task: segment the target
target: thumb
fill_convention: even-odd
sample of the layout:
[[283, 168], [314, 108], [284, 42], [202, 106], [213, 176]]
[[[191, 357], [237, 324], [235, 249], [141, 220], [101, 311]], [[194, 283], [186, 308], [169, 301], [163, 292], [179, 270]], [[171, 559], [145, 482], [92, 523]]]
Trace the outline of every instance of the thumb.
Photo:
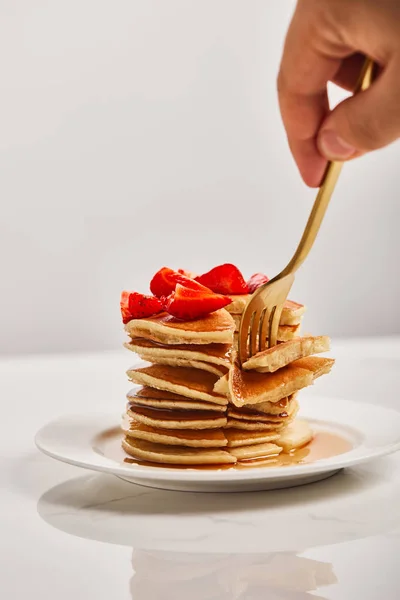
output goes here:
[[400, 80], [399, 75], [400, 64], [391, 63], [371, 86], [370, 88], [347, 99], [338, 105], [328, 116], [322, 125], [318, 134], [317, 143], [320, 153], [329, 160], [337, 160], [342, 161], [350, 159], [369, 151], [383, 147], [400, 137]]

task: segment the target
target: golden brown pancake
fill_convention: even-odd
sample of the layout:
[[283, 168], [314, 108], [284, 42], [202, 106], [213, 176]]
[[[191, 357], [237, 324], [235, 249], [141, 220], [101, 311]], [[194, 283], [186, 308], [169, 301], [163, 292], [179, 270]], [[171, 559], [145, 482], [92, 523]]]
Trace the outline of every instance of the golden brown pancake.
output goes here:
[[218, 381], [218, 377], [210, 373], [196, 369], [191, 368], [175, 367], [160, 365], [150, 365], [152, 366], [136, 369], [131, 369], [127, 371], [128, 377], [136, 383], [147, 386], [181, 395], [198, 400], [213, 402], [222, 405], [227, 404], [227, 397], [213, 391], [215, 383]]
[[161, 344], [142, 338], [135, 338], [123, 345], [128, 349], [140, 355], [144, 360], [157, 363], [160, 358], [177, 358], [211, 363], [229, 368], [231, 363], [231, 344], [221, 344], [217, 343], [211, 344], [182, 344], [178, 345], [166, 344]]
[[208, 449], [190, 448], [179, 446], [171, 446], [159, 444], [155, 444], [151, 442], [126, 437], [122, 442], [122, 446], [127, 453], [137, 459], [156, 463], [186, 465], [232, 464], [236, 462], [236, 458], [226, 451], [219, 449]]
[[256, 370], [260, 372], [274, 372], [283, 367], [301, 358], [307, 357], [311, 355], [328, 351], [330, 348], [330, 339], [326, 336], [322, 336], [314, 337], [310, 336], [308, 337], [299, 337], [283, 343], [279, 344], [260, 352], [249, 359], [243, 365], [243, 370]]
[[228, 429], [232, 428], [237, 429], [253, 431], [260, 431], [279, 432], [287, 425], [283, 424], [270, 423], [247, 421], [243, 420], [239, 420], [231, 418], [228, 418], [226, 427], [224, 428]]
[[276, 444], [282, 447], [285, 452], [289, 452], [305, 445], [313, 439], [313, 432], [308, 423], [303, 420], [295, 420], [281, 432]]
[[228, 447], [233, 447], [248, 446], [253, 444], [274, 442], [275, 440], [279, 439], [280, 435], [279, 433], [273, 433], [261, 431], [251, 431], [236, 429], [225, 429], [224, 434], [227, 440]]
[[154, 364], [165, 365], [173, 367], [180, 367], [198, 369], [209, 372], [218, 377], [223, 376], [228, 373], [229, 369], [225, 367], [210, 363], [200, 361], [183, 359], [179, 358], [169, 357], [170, 358], [162, 357], [157, 359], [149, 357], [145, 358], [142, 354], [138, 355], [143, 359]]
[[129, 427], [125, 429], [123, 424], [123, 429], [128, 437], [145, 440], [150, 442], [168, 445], [175, 445], [198, 448], [205, 447], [217, 448], [226, 446], [228, 442], [221, 429], [204, 430], [187, 430], [159, 429], [142, 424], [130, 419]]
[[214, 412], [226, 412], [226, 406], [216, 404], [212, 402], [199, 401], [175, 394], [149, 387], [143, 387], [139, 388], [135, 388], [126, 394], [128, 402], [141, 406], [159, 409], [163, 410], [167, 409], [188, 410], [200, 410], [204, 411], [208, 410]]
[[234, 295], [230, 296], [231, 301], [232, 300], [231, 304], [227, 305], [226, 309], [230, 314], [235, 315], [241, 315], [243, 312], [251, 296], [249, 293], [244, 295]]
[[[258, 403], [254, 408], [259, 412], [269, 414], [279, 414], [288, 410], [290, 410], [290, 407], [296, 397], [296, 394], [291, 395], [291, 396], [283, 398], [277, 402], [274, 403], [270, 402]], [[245, 407], [250, 409], [252, 407]]]
[[[299, 324], [306, 309], [305, 306], [290, 300], [287, 300], [282, 311], [280, 325], [295, 325]], [[231, 296], [232, 303], [227, 306], [226, 309], [231, 315], [242, 315], [243, 312], [251, 296], [249, 295], [239, 295], [235, 296]]]
[[[271, 414], [262, 412], [246, 407], [238, 408], [228, 404], [228, 410], [227, 415], [231, 418], [256, 422], [267, 422], [280, 424], [285, 422], [297, 412], [299, 407], [296, 398], [290, 404], [286, 410], [278, 414]], [[255, 406], [258, 407], [257, 403]]]
[[228, 394], [232, 403], [238, 407], [250, 404], [269, 402], [277, 402], [282, 398], [286, 397], [305, 387], [311, 385], [316, 378], [323, 374], [328, 373], [334, 363], [333, 359], [318, 357], [308, 357], [297, 361], [273, 373], [260, 373], [253, 371], [244, 371], [239, 368], [237, 363], [232, 365], [229, 375], [219, 379], [214, 388], [215, 392], [221, 394]]
[[217, 429], [226, 425], [227, 420], [225, 415], [208, 411], [187, 410], [183, 411], [173, 410], [161, 410], [152, 408], [148, 408], [131, 404], [127, 410], [127, 416], [135, 422], [138, 422], [151, 427], [166, 429]]
[[335, 359], [313, 356], [308, 356], [310, 357], [300, 359], [292, 363], [298, 367], [306, 369], [312, 372], [314, 380], [319, 377], [330, 372], [331, 369], [335, 362]]
[[273, 443], [262, 443], [260, 444], [253, 444], [249, 446], [241, 446], [228, 449], [231, 454], [237, 458], [237, 460], [246, 460], [260, 458], [274, 455], [278, 455], [282, 450], [282, 448]]
[[134, 319], [130, 321], [125, 325], [125, 329], [131, 338], [141, 337], [164, 344], [208, 344], [215, 343], [228, 344], [232, 343], [235, 325], [231, 315], [224, 309], [220, 309], [200, 319], [189, 321], [182, 321], [166, 313], [162, 313], [148, 318], [138, 319]]
[[282, 312], [280, 323], [283, 325], [292, 325], [299, 324], [307, 308], [303, 305], [290, 300], [286, 300]]

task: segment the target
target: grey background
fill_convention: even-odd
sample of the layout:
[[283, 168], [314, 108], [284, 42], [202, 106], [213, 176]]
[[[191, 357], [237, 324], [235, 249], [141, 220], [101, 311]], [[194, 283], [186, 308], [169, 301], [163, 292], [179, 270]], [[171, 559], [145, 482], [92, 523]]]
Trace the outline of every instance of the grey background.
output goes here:
[[[279, 114], [275, 85], [284, 35], [295, 3], [233, 0], [145, 0], [45, 2], [21, 0], [0, 2], [0, 132], [0, 299], [0, 353], [39, 352], [118, 348], [123, 338], [119, 312], [119, 293], [122, 288], [146, 291], [151, 274], [163, 264], [202, 272], [223, 261], [235, 262], [248, 275], [261, 269], [273, 275], [287, 262], [298, 240], [315, 194], [302, 184], [290, 156]], [[298, 275], [292, 297], [308, 305], [305, 330], [338, 336], [400, 333], [399, 296], [398, 186], [399, 144], [394, 145], [346, 166], [313, 253]]]

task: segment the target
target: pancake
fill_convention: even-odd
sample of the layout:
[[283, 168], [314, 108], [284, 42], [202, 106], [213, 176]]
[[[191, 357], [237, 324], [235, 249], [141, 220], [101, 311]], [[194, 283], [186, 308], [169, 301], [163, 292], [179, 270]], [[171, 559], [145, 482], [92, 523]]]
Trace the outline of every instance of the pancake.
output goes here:
[[154, 408], [163, 410], [167, 409], [186, 410], [197, 410], [217, 412], [225, 412], [226, 406], [213, 403], [189, 399], [183, 396], [152, 388], [145, 387], [135, 388], [126, 394], [128, 402], [140, 406]]
[[124, 344], [126, 348], [136, 353], [144, 360], [156, 363], [160, 363], [160, 358], [175, 358], [205, 362], [227, 367], [229, 368], [231, 363], [231, 344], [184, 344], [179, 345], [165, 344], [161, 344], [142, 338], [135, 338]]
[[150, 442], [168, 445], [177, 445], [196, 448], [207, 447], [217, 448], [226, 446], [228, 442], [221, 429], [207, 430], [163, 430], [154, 428], [135, 421], [131, 420], [127, 429], [123, 429], [129, 438], [141, 439]]
[[218, 377], [221, 377], [229, 372], [229, 368], [205, 362], [193, 360], [189, 360], [178, 358], [171, 357], [167, 358], [164, 357], [156, 359], [149, 357], [146, 358], [141, 354], [138, 355], [143, 359], [154, 364], [165, 365], [173, 367], [180, 367], [198, 369], [209, 372]]
[[127, 410], [127, 415], [129, 419], [143, 424], [152, 427], [164, 429], [215, 429], [226, 426], [227, 421], [226, 416], [221, 414], [210, 411], [184, 410], [186, 411], [170, 410], [162, 410], [151, 408], [146, 408], [131, 404]]
[[291, 396], [283, 398], [277, 402], [274, 403], [270, 402], [258, 403], [254, 409], [258, 412], [270, 414], [279, 414], [288, 410], [296, 397], [296, 394], [291, 395]]
[[312, 372], [314, 380], [319, 377], [330, 372], [331, 369], [335, 362], [335, 359], [313, 356], [308, 356], [310, 357], [303, 358], [296, 361], [292, 364], [298, 367], [306, 369]]
[[232, 464], [236, 462], [236, 458], [226, 451], [219, 449], [208, 449], [190, 448], [179, 446], [171, 446], [154, 443], [142, 440], [133, 440], [132, 438], [126, 437], [122, 442], [122, 446], [126, 453], [138, 459], [156, 463], [184, 465], [208, 465], [212, 464], [217, 465], [228, 464]]
[[164, 344], [208, 344], [215, 343], [228, 344], [232, 343], [235, 326], [232, 316], [224, 309], [220, 309], [199, 319], [191, 321], [184, 321], [177, 319], [166, 313], [162, 313], [148, 318], [136, 319], [131, 320], [125, 325], [125, 329], [131, 338], [141, 337]]
[[[286, 300], [281, 314], [280, 325], [296, 325], [300, 323], [306, 309], [304, 305], [294, 302], [290, 300]], [[227, 306], [226, 309], [231, 315], [239, 315], [241, 316], [251, 296], [252, 295], [239, 295], [235, 296], [231, 296], [232, 303]]]
[[231, 304], [227, 305], [225, 308], [230, 314], [235, 315], [242, 315], [243, 311], [251, 297], [250, 293], [243, 295], [234, 295], [230, 296]]
[[[296, 325], [279, 325], [277, 337], [278, 342], [284, 342], [292, 339], [300, 333], [301, 323]], [[241, 319], [241, 315], [232, 315], [235, 322], [235, 333], [238, 333]]]
[[308, 443], [313, 439], [313, 432], [307, 422], [303, 420], [296, 420], [282, 431], [276, 443], [283, 448], [286, 453], [306, 445]]
[[283, 451], [281, 447], [273, 443], [262, 443], [260, 444], [253, 444], [249, 446], [242, 446], [233, 448], [229, 448], [229, 452], [239, 460], [246, 460], [265, 457], [270, 456], [277, 455]]
[[231, 418], [228, 418], [225, 428], [228, 429], [232, 428], [236, 429], [252, 431], [261, 431], [280, 432], [286, 425], [273, 423], [255, 422], [251, 421], [239, 420]]
[[274, 442], [275, 440], [279, 439], [280, 435], [279, 433], [272, 433], [261, 431], [249, 431], [237, 429], [224, 429], [224, 434], [227, 440], [228, 448], [232, 448], [244, 446], [248, 446], [253, 444]]
[[229, 406], [227, 413], [228, 417], [243, 420], [257, 422], [268, 422], [280, 424], [285, 422], [297, 412], [299, 407], [297, 400], [295, 398], [290, 404], [286, 410], [278, 414], [270, 414], [262, 412], [244, 407], [239, 409], [235, 407]]
[[268, 415], [263, 416], [245, 415], [239, 412], [237, 413], [233, 411], [228, 410], [228, 418], [237, 420], [242, 421], [256, 423], [254, 424], [261, 423], [275, 425], [279, 426], [285, 424], [285, 420], [286, 420], [290, 417], [286, 413], [285, 417], [279, 417], [275, 415], [268, 416]]
[[322, 336], [314, 337], [311, 336], [307, 337], [299, 337], [283, 343], [279, 344], [260, 352], [249, 359], [243, 365], [243, 370], [256, 370], [260, 372], [274, 372], [283, 367], [299, 359], [315, 354], [328, 351], [330, 348], [330, 339], [326, 336]]
[[136, 369], [131, 369], [127, 371], [128, 376], [133, 382], [143, 385], [170, 392], [198, 400], [213, 402], [217, 404], [225, 405], [229, 402], [225, 396], [213, 391], [215, 383], [218, 381], [218, 377], [210, 373], [198, 369], [179, 367], [175, 367], [160, 365], [150, 365], [152, 366]]
[[307, 357], [294, 362], [273, 373], [259, 373], [255, 371], [244, 371], [239, 368], [237, 363], [232, 365], [229, 375], [218, 380], [214, 387], [215, 392], [221, 394], [227, 394], [234, 405], [238, 407], [267, 402], [277, 402], [303, 388], [311, 385], [317, 377], [329, 372], [334, 363], [333, 359], [318, 357]]

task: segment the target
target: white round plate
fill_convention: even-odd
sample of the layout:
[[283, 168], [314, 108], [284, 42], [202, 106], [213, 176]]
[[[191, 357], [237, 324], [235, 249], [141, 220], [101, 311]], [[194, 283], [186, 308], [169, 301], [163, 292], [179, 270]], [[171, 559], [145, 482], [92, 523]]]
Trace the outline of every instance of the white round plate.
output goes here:
[[37, 434], [35, 440], [37, 447], [46, 454], [56, 459], [84, 468], [113, 474], [131, 482], [146, 486], [174, 490], [210, 492], [230, 492], [275, 489], [300, 485], [327, 478], [343, 468], [355, 465], [400, 450], [400, 413], [374, 405], [357, 403], [342, 399], [312, 396], [302, 398], [300, 417], [308, 420], [315, 431], [326, 431], [338, 434], [352, 443], [352, 449], [339, 455], [309, 463], [280, 467], [259, 467], [242, 470], [229, 469], [213, 470], [179, 469], [124, 463], [125, 454], [121, 448], [122, 435], [119, 429], [120, 418], [116, 415], [80, 415], [63, 417], [44, 426]]

